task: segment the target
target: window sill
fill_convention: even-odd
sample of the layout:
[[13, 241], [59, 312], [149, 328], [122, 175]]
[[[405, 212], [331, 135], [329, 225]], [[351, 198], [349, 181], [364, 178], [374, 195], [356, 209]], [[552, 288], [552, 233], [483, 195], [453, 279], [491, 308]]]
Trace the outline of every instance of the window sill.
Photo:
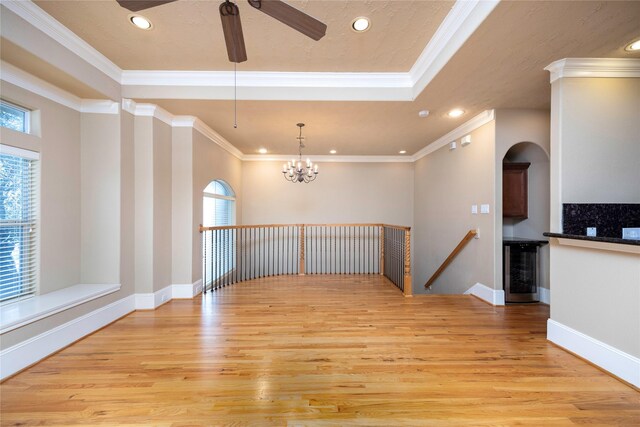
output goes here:
[[8, 304], [0, 307], [0, 334], [2, 334], [76, 306], [98, 298], [115, 292], [119, 290], [121, 286], [120, 284], [80, 284], [56, 291]]

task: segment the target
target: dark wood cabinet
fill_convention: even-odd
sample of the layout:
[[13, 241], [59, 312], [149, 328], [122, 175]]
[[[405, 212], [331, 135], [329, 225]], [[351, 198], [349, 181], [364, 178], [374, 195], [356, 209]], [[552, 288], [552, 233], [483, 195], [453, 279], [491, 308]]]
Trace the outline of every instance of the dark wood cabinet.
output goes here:
[[519, 218], [526, 219], [528, 216], [528, 169], [531, 163], [519, 162], [517, 163], [503, 163], [503, 217], [510, 218]]

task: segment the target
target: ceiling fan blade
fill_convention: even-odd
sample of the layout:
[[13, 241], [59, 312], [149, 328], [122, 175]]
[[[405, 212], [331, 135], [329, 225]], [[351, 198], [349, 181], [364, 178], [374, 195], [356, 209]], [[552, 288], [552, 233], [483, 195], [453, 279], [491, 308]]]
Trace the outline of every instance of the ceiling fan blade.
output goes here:
[[120, 6], [133, 12], [136, 12], [147, 9], [157, 6], [172, 2], [177, 0], [117, 0]]
[[280, 0], [248, 0], [250, 5], [285, 24], [315, 40], [320, 40], [326, 33], [327, 25]]
[[228, 1], [226, 1], [221, 4], [219, 8], [228, 56], [231, 62], [239, 63], [247, 60], [247, 56], [244, 41], [238, 6]]

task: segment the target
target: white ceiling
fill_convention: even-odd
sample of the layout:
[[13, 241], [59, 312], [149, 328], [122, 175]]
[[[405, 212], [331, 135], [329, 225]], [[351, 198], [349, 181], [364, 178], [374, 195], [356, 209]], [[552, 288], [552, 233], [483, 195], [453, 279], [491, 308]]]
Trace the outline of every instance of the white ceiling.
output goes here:
[[[396, 155], [400, 149], [414, 153], [482, 111], [494, 108], [549, 109], [550, 95], [549, 75], [543, 68], [559, 58], [572, 57], [640, 58], [640, 52], [624, 52], [624, 45], [640, 35], [640, 2], [503, 1], [484, 19], [462, 21], [456, 32], [449, 32], [449, 56], [435, 55], [421, 69], [416, 65], [439, 40], [452, 19], [446, 17], [452, 2], [408, 1], [335, 1], [291, 1], [293, 5], [328, 23], [327, 37], [316, 43], [240, 2], [249, 61], [238, 66], [241, 71], [339, 72], [312, 76], [340, 80], [340, 85], [308, 87], [308, 74], [284, 75], [305, 81], [287, 86], [286, 78], [277, 88], [256, 87], [271, 77], [263, 73], [251, 74], [255, 85], [241, 83], [238, 93], [238, 129], [233, 129], [233, 91], [228, 80], [212, 78], [212, 84], [194, 87], [189, 81], [191, 74], [183, 74], [181, 82], [169, 79], [165, 86], [125, 85], [122, 92], [130, 91], [138, 102], [154, 102], [175, 115], [195, 115], [246, 154], [254, 154], [261, 146], [278, 155], [296, 152], [297, 122], [305, 122], [308, 154], [327, 154], [331, 148], [343, 155]], [[226, 59], [217, 10], [218, 2], [182, 0], [146, 11], [156, 27], [148, 33], [136, 29], [126, 22], [127, 12], [112, 1], [51, 1], [36, 2], [122, 69], [228, 71], [233, 67]], [[52, 67], [44, 67], [41, 59], [22, 56], [20, 47], [2, 39], [2, 59], [82, 96], [88, 88], [75, 86]], [[358, 15], [371, 16], [374, 25], [364, 34], [355, 34], [347, 26]], [[467, 113], [458, 119], [448, 119], [445, 112], [454, 107], [462, 107]], [[416, 114], [424, 108], [432, 113], [424, 120]]]

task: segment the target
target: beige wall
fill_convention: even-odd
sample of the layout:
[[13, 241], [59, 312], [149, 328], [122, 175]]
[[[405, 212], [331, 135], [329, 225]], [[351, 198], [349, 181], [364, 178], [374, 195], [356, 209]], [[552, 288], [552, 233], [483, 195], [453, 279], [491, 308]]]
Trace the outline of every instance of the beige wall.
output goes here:
[[640, 203], [640, 107], [640, 78], [565, 78], [555, 81], [552, 86], [553, 90], [561, 95], [552, 104], [559, 118], [556, 133], [560, 150], [555, 160], [560, 171], [558, 178], [561, 195], [559, 203]]
[[121, 151], [120, 116], [116, 114], [92, 114], [84, 113], [81, 120], [81, 205], [81, 283], [120, 283], [120, 230], [121, 194], [120, 175]]
[[193, 252], [192, 244], [193, 234], [193, 199], [194, 195], [193, 188], [193, 129], [185, 127], [177, 127], [172, 129], [172, 284], [190, 284], [194, 282], [192, 278]]
[[[551, 176], [550, 191], [551, 231], [562, 231], [562, 203], [640, 203], [640, 141], [640, 78], [602, 78], [561, 78], [552, 83], [551, 130]], [[615, 250], [605, 250], [563, 246], [554, 241], [550, 252], [551, 319], [636, 357], [640, 356], [640, 255], [623, 252], [625, 245], [609, 244]], [[590, 359], [595, 356], [584, 349], [583, 357]]]
[[[502, 254], [503, 231], [513, 236], [548, 240], [541, 234], [550, 230], [550, 169], [549, 157], [550, 149], [550, 112], [546, 110], [532, 110], [519, 109], [515, 110], [496, 110], [496, 155], [495, 164], [496, 170], [495, 191], [496, 195], [495, 206], [495, 243], [495, 274], [502, 286], [503, 269]], [[502, 219], [502, 164], [505, 157], [510, 150], [510, 161], [526, 161], [531, 163], [528, 173], [529, 177], [529, 218], [525, 220]], [[550, 285], [549, 276], [549, 245], [540, 248], [540, 286], [548, 289]]]
[[636, 357], [640, 357], [640, 254], [636, 254], [588, 248], [565, 246], [552, 242], [551, 253], [551, 276], [554, 280], [551, 309], [551, 318], [556, 321]]
[[192, 258], [191, 279], [193, 283], [202, 278], [202, 259], [201, 236], [198, 230], [198, 226], [203, 223], [203, 192], [206, 186], [213, 180], [221, 179], [228, 183], [236, 194], [236, 223], [240, 225], [244, 210], [243, 195], [247, 187], [243, 185], [242, 172], [247, 163], [242, 162], [196, 130], [188, 129], [192, 133], [193, 149], [193, 160], [192, 195], [193, 204], [191, 230], [191, 248]]
[[154, 118], [153, 123], [153, 237], [153, 288], [154, 292], [172, 284], [171, 270], [172, 266], [172, 171], [172, 130], [170, 126]]
[[407, 163], [319, 163], [320, 171], [317, 180], [309, 184], [292, 183], [285, 180], [282, 175], [282, 162], [268, 161], [243, 162], [242, 172], [243, 188], [242, 195], [243, 205], [242, 224], [297, 223], [384, 223], [411, 226], [413, 222], [413, 164]]
[[[106, 268], [105, 261], [85, 258], [85, 262], [95, 263], [97, 273], [91, 280], [95, 283], [104, 283], [107, 278], [109, 283], [122, 283], [120, 291], [77, 306], [3, 334], [0, 339], [0, 348], [5, 349], [91, 312], [133, 293], [133, 234], [125, 240], [126, 232], [133, 233], [133, 117], [128, 114], [120, 120], [118, 115], [83, 114], [2, 81], [0, 88], [3, 98], [32, 109], [38, 113], [40, 136], [27, 135], [0, 127], [0, 138], [4, 144], [40, 152], [40, 201], [40, 293], [47, 293], [81, 283], [81, 258], [88, 253], [96, 253], [96, 248], [90, 246], [98, 240], [106, 239], [107, 244], [102, 254], [114, 270]], [[103, 230], [93, 230], [99, 232], [90, 239], [81, 237], [83, 228], [88, 226], [88, 217], [82, 215], [83, 210], [96, 213], [100, 218], [98, 229], [103, 225], [109, 230], [116, 232], [115, 236], [101, 234]], [[99, 177], [114, 180], [110, 183], [94, 183], [96, 191], [103, 198], [94, 199], [93, 187], [86, 186], [81, 190], [84, 181], [93, 181]], [[95, 176], [91, 176], [89, 168], [82, 167], [81, 158], [96, 167]], [[97, 211], [102, 207], [108, 211], [103, 215]], [[108, 201], [118, 208], [102, 205]], [[118, 235], [123, 236], [121, 247], [118, 243]], [[115, 227], [120, 222], [121, 228]]]
[[121, 156], [120, 173], [121, 195], [120, 204], [121, 208], [120, 215], [120, 236], [121, 240], [120, 261], [120, 275], [121, 291], [127, 295], [135, 293], [135, 174], [134, 151], [134, 116], [123, 110], [120, 117], [120, 152]]
[[135, 275], [136, 291], [142, 293], [152, 293], [172, 284], [171, 270], [172, 265], [172, 130], [170, 126], [153, 117], [135, 117], [135, 195], [136, 199], [135, 210], [135, 256], [136, 270]]
[[80, 283], [81, 233], [81, 200], [80, 179], [81, 175], [80, 162], [81, 149], [80, 138], [80, 113], [60, 105], [27, 91], [2, 81], [0, 88], [3, 98], [28, 108], [40, 111], [41, 121], [41, 137], [24, 134], [0, 127], [1, 143], [40, 152], [40, 213], [41, 219], [40, 230], [40, 293], [45, 293]]
[[153, 291], [153, 217], [154, 213], [153, 190], [153, 118], [136, 116], [134, 122], [134, 145], [135, 173], [134, 178], [135, 186], [135, 287], [137, 293], [148, 293]]
[[[470, 243], [435, 283], [432, 288], [433, 293], [462, 293], [478, 282], [492, 288], [501, 289], [501, 281], [494, 279], [494, 238], [495, 192], [494, 188], [495, 170], [495, 120], [470, 133], [473, 141], [470, 145], [451, 150], [446, 146], [417, 161], [415, 165], [414, 220], [412, 263], [414, 267], [414, 292], [424, 292], [423, 285], [469, 230], [480, 228], [480, 238]], [[471, 204], [490, 204], [490, 214], [471, 214]]]

